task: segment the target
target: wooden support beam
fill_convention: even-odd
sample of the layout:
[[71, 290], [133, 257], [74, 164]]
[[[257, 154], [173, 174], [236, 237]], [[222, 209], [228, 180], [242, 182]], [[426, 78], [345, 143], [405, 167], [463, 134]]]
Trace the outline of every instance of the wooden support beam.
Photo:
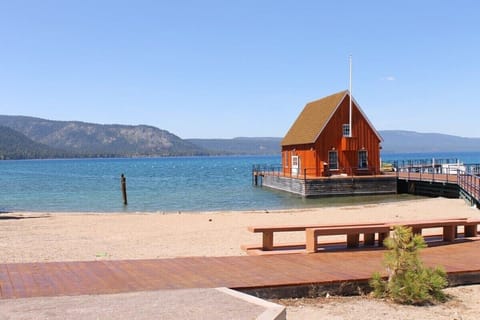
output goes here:
[[353, 234], [347, 234], [347, 247], [350, 248], [354, 248], [359, 247], [359, 234], [357, 233]]
[[274, 240], [273, 231], [264, 231], [263, 233], [263, 237], [262, 246], [263, 250], [268, 251], [269, 251], [273, 250], [273, 246]]
[[375, 233], [365, 233], [364, 236], [364, 245], [368, 246], [372, 246], [375, 245]]

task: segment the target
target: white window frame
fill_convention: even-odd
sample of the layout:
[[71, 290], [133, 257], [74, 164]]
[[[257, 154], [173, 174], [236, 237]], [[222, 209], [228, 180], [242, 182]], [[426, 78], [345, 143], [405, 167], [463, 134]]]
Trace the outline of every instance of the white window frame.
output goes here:
[[[363, 170], [368, 169], [368, 151], [366, 150], [359, 150], [358, 153], [358, 168]], [[364, 154], [365, 155], [364, 160], [361, 155], [362, 154]]]
[[[338, 151], [336, 150], [330, 150], [328, 154], [328, 160], [329, 170], [333, 171], [335, 170], [339, 170], [338, 159]], [[334, 155], [335, 164], [332, 160], [333, 160], [331, 155], [335, 154]], [[335, 165], [332, 165], [333, 164]]]
[[300, 171], [300, 157], [297, 155], [292, 155], [291, 158], [291, 174], [294, 176], [298, 176], [298, 175]]
[[348, 124], [343, 124], [342, 129], [343, 138], [344, 137], [350, 137], [350, 125]]

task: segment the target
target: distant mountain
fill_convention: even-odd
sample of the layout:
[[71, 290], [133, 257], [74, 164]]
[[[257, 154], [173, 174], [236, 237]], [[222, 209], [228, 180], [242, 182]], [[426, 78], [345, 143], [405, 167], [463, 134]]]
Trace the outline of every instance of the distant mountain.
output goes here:
[[152, 156], [187, 156], [208, 154], [205, 150], [166, 131], [151, 126], [141, 125], [136, 126], [122, 125], [105, 125], [73, 121], [54, 121], [37, 118], [20, 116], [0, 116], [0, 125], [8, 127], [21, 133], [35, 142], [43, 144], [51, 148], [63, 150], [76, 156], [95, 157], [129, 157]]
[[281, 149], [280, 145], [282, 138], [275, 138], [271, 137], [261, 138], [255, 138], [237, 137], [239, 138], [227, 139], [188, 139], [186, 140], [204, 149], [208, 150], [214, 154], [224, 154], [247, 155], [269, 155], [280, 154]]
[[[467, 138], [456, 136], [434, 133], [420, 133], [412, 131], [392, 130], [378, 131], [383, 138], [382, 149], [382, 153], [411, 153], [434, 152], [480, 152], [480, 138]], [[189, 139], [189, 141], [213, 152], [221, 154], [227, 153], [232, 154], [279, 154], [281, 149], [280, 145], [282, 138], [235, 138], [233, 139]]]
[[[141, 157], [164, 156], [219, 155], [280, 155], [282, 138], [278, 137], [261, 138], [248, 138], [242, 137], [231, 139], [192, 139], [184, 140], [169, 132], [155, 127], [144, 125], [106, 125], [73, 121], [54, 121], [37, 118], [20, 116], [0, 116], [0, 159], [60, 158], [69, 157]], [[382, 153], [448, 152], [457, 152], [480, 151], [480, 138], [465, 138], [456, 136], [434, 133], [420, 133], [411, 131], [391, 130], [379, 131], [384, 139]]]
[[382, 152], [387, 153], [401, 153], [444, 152], [480, 152], [480, 138], [468, 138], [450, 135], [435, 133], [420, 133], [411, 131], [391, 130], [384, 130], [379, 132], [384, 139]]
[[34, 158], [38, 159], [45, 158], [62, 158], [71, 156], [72, 155], [64, 151], [55, 149], [33, 141], [24, 135], [8, 127], [0, 126], [0, 160], [17, 159], [30, 159]]

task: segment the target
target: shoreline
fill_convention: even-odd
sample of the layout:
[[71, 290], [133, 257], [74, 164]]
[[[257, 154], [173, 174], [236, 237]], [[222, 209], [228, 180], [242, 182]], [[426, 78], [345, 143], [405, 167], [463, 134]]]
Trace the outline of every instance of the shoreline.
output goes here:
[[[128, 205], [126, 208], [127, 210], [108, 211], [96, 210], [98, 211], [64, 210], [55, 211], [51, 210], [10, 210], [0, 211], [0, 219], [2, 215], [15, 214], [25, 215], [37, 214], [68, 215], [72, 214], [99, 215], [133, 215], [137, 214], [142, 215], [154, 214], [161, 215], [190, 214], [197, 214], [234, 213], [238, 213], [273, 212], [311, 210], [329, 208], [334, 208], [350, 206], [357, 206], [373, 204], [381, 204], [394, 203], [408, 201], [431, 199], [431, 197], [421, 196], [406, 194], [391, 194], [387, 195], [368, 195], [346, 196], [340, 196], [313, 198], [308, 198], [308, 201], [317, 201], [308, 205], [292, 207], [252, 209], [227, 209], [199, 210], [195, 209], [191, 210], [162, 210], [150, 211], [146, 210], [142, 211], [128, 211]], [[335, 200], [324, 203], [318, 201]]]
[[[264, 205], [260, 205], [256, 204], [250, 208], [245, 205], [239, 208], [226, 206], [222, 208], [208, 208], [209, 205], [189, 207], [181, 205], [174, 209], [170, 209], [167, 204], [166, 209], [159, 208], [153, 209], [148, 208], [144, 210], [138, 208], [138, 204], [131, 200], [127, 206], [112, 206], [108, 208], [85, 209], [81, 208], [77, 210], [75, 206], [64, 209], [58, 209], [46, 207], [39, 209], [23, 208], [18, 209], [12, 208], [1, 208], [0, 215], [10, 213], [57, 213], [62, 214], [75, 213], [86, 214], [90, 213], [95, 214], [139, 214], [143, 213], [164, 214], [191, 213], [214, 212], [240, 212], [285, 210], [308, 209], [315, 209], [333, 207], [340, 207], [353, 205], [372, 204], [396, 202], [428, 198], [428, 197], [405, 194], [371, 195], [342, 196], [303, 198], [300, 196], [290, 195], [281, 191], [282, 196], [288, 197], [279, 202], [285, 201], [281, 205], [267, 201]], [[271, 189], [262, 190], [268, 194], [273, 195], [278, 191]], [[120, 198], [117, 204], [121, 202]]]

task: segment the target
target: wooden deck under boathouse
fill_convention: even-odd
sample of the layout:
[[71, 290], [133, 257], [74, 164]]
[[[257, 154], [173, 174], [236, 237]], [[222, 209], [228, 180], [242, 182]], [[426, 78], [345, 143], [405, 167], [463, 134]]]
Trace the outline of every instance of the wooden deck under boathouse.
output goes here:
[[334, 175], [327, 177], [323, 177], [309, 176], [305, 171], [303, 175], [292, 176], [283, 174], [280, 169], [254, 166], [252, 172], [253, 185], [262, 186], [295, 194], [304, 197], [346, 196], [363, 195], [397, 194], [397, 177], [394, 175], [356, 175], [352, 176], [342, 175]]

